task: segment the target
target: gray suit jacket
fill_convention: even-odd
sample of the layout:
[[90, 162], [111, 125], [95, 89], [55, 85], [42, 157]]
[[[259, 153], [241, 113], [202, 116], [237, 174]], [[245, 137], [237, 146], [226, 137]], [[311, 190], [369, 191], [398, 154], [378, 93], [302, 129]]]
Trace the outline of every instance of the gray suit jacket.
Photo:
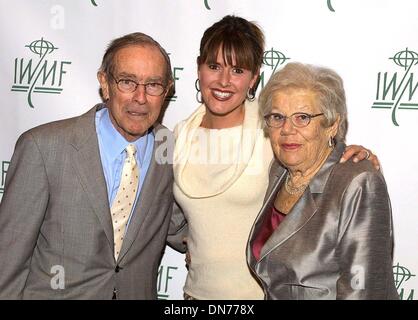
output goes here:
[[[157, 299], [156, 285], [158, 268], [166, 242], [173, 200], [172, 189], [173, 177], [171, 164], [159, 164], [156, 160], [156, 150], [163, 142], [155, 140], [153, 160], [150, 165], [119, 256], [115, 262], [113, 250], [113, 230], [105, 180], [102, 168], [95, 125], [95, 114], [99, 104], [82, 116], [43, 125], [28, 131], [19, 138], [8, 171], [3, 199], [0, 205], [0, 299], [110, 299], [115, 288], [119, 299]], [[55, 289], [51, 283], [59, 283], [55, 277], [60, 269], [65, 271], [64, 289]], [[154, 133], [162, 129], [162, 125], [156, 125]]]
[[295, 205], [264, 245], [261, 251], [260, 260], [256, 261], [252, 252], [252, 244], [261, 227], [264, 218], [271, 209], [278, 191], [284, 182], [286, 174], [277, 162], [270, 169], [270, 181], [263, 206], [251, 231], [247, 249], [247, 258], [249, 266], [259, 280], [266, 294], [266, 299], [399, 299], [394, 283], [392, 268], [392, 256], [393, 242], [391, 208], [386, 186], [383, 176], [373, 168], [368, 160], [355, 164], [350, 161], [343, 164], [338, 163], [345, 146], [339, 143], [323, 166], [310, 182], [308, 187]]

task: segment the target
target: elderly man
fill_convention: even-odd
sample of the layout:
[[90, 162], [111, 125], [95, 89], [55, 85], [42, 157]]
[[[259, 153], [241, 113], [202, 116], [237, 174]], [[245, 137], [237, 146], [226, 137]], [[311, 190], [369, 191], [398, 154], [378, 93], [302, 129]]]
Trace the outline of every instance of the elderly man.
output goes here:
[[0, 207], [0, 299], [153, 299], [157, 297], [156, 283], [158, 267], [165, 245], [172, 207], [172, 166], [157, 157], [155, 151], [162, 142], [155, 138], [164, 127], [156, 123], [166, 96], [173, 83], [170, 62], [166, 52], [154, 39], [142, 33], [133, 33], [114, 40], [105, 53], [98, 76], [105, 103], [97, 105], [81, 116], [40, 126], [24, 133], [18, 140], [8, 172], [4, 194]]

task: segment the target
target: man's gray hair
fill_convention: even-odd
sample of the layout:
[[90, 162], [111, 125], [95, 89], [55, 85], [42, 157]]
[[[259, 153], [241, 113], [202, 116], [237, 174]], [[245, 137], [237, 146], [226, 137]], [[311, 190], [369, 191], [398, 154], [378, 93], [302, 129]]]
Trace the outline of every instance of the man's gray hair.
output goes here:
[[136, 33], [131, 33], [121, 37], [113, 40], [108, 46], [106, 51], [103, 57], [102, 63], [99, 71], [104, 72], [108, 76], [114, 72], [115, 65], [114, 64], [114, 57], [117, 51], [125, 47], [133, 45], [147, 46], [151, 46], [155, 47], [160, 51], [163, 56], [166, 63], [165, 74], [165, 84], [173, 83], [173, 79], [171, 66], [170, 59], [167, 53], [163, 47], [156, 41], [151, 37], [143, 33], [135, 32]]

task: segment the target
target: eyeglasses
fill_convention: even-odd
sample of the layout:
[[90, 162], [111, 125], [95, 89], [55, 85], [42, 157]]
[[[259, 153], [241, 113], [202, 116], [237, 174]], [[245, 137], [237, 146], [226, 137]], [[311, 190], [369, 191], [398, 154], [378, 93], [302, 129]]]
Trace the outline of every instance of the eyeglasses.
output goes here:
[[161, 96], [165, 91], [165, 87], [162, 83], [153, 82], [142, 84], [144, 83], [138, 83], [130, 79], [123, 79], [123, 78], [118, 80], [112, 75], [114, 74], [110, 74], [116, 83], [119, 90], [124, 93], [131, 93], [135, 92], [138, 86], [140, 85], [144, 86], [146, 94], [152, 96]]
[[296, 127], [300, 128], [308, 126], [312, 118], [318, 117], [319, 116], [324, 115], [324, 113], [314, 114], [309, 114], [305, 113], [297, 112], [288, 117], [279, 113], [270, 113], [264, 116], [266, 123], [269, 127], [280, 128], [283, 126], [287, 118], [290, 118], [293, 125]]

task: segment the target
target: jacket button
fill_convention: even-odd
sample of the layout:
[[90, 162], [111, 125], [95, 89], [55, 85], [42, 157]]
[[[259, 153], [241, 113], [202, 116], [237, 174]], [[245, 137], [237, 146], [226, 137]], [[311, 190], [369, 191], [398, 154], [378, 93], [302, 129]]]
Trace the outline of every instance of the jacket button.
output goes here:
[[115, 269], [116, 274], [117, 273], [121, 270], [119, 269], [123, 269], [118, 266], [120, 265], [117, 265]]

